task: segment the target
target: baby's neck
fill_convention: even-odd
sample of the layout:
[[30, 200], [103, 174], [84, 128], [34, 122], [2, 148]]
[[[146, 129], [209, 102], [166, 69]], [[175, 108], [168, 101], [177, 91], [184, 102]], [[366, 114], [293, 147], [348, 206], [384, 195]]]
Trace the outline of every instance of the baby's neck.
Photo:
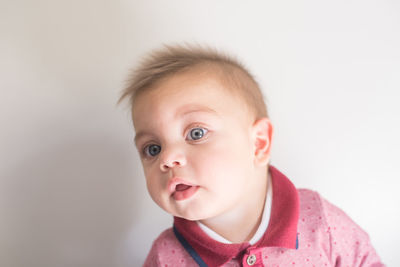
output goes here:
[[[228, 213], [212, 218], [199, 221], [221, 236], [233, 243], [237, 243], [248, 242], [253, 237], [261, 222], [267, 191], [267, 186], [268, 176], [267, 179], [260, 179], [261, 183], [258, 184], [257, 190], [251, 191], [252, 197], [250, 201], [241, 203]], [[263, 191], [259, 189], [263, 187]]]

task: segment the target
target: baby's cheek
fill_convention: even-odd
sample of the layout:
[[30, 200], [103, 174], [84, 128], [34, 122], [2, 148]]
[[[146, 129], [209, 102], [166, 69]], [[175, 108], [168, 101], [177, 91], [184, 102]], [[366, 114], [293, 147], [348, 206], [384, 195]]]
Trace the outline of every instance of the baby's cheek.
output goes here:
[[196, 152], [196, 157], [198, 162], [213, 168], [227, 164], [224, 162], [229, 162], [230, 152], [228, 149], [217, 147], [219, 146], [209, 146], [208, 149], [204, 149]]
[[148, 190], [150, 195], [152, 199], [160, 208], [169, 213], [171, 212], [168, 203], [168, 199], [166, 199], [166, 195], [161, 193], [162, 192], [155, 187], [149, 186], [148, 185]]
[[160, 193], [162, 185], [160, 182], [161, 180], [154, 176], [148, 173], [146, 176], [146, 179], [147, 189], [149, 193], [153, 199], [157, 204], [159, 203], [161, 199], [161, 195]]
[[201, 176], [209, 177], [206, 179], [213, 179], [215, 183], [221, 182], [222, 183], [229, 179], [229, 175], [230, 176], [237, 171], [236, 169], [241, 167], [236, 163], [238, 163], [229, 151], [220, 152], [219, 150], [214, 152], [210, 153], [204, 157], [200, 165], [197, 166], [199, 170], [203, 175]]

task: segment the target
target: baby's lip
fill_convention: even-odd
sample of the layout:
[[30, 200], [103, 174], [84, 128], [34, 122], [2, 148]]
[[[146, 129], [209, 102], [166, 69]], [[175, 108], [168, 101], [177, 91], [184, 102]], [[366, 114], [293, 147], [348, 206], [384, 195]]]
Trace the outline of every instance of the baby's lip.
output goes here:
[[187, 182], [181, 178], [175, 177], [168, 181], [168, 186], [167, 184], [168, 191], [171, 195], [176, 191], [176, 187], [181, 184], [183, 185], [190, 186], [195, 186], [194, 184]]

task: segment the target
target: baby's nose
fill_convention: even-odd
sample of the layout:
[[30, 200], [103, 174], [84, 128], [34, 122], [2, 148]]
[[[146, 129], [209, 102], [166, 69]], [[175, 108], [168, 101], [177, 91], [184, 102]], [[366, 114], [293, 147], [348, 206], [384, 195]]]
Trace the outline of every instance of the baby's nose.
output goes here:
[[187, 164], [186, 163], [186, 159], [185, 155], [181, 152], [176, 150], [165, 150], [160, 153], [162, 153], [160, 163], [160, 169], [165, 172], [172, 168], [177, 167], [182, 167]]

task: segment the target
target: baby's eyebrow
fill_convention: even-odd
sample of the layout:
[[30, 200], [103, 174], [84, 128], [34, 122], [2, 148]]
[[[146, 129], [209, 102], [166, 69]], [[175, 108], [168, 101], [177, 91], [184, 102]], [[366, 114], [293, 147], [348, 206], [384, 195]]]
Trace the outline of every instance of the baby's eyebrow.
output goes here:
[[137, 145], [137, 141], [144, 136], [148, 135], [150, 134], [144, 131], [140, 131], [136, 133], [134, 138], [134, 142], [136, 146]]
[[189, 115], [187, 114], [198, 112], [204, 112], [211, 113], [217, 115], [217, 112], [214, 110], [208, 107], [200, 105], [192, 104], [188, 104], [181, 107], [176, 111], [175, 116], [175, 117]]

